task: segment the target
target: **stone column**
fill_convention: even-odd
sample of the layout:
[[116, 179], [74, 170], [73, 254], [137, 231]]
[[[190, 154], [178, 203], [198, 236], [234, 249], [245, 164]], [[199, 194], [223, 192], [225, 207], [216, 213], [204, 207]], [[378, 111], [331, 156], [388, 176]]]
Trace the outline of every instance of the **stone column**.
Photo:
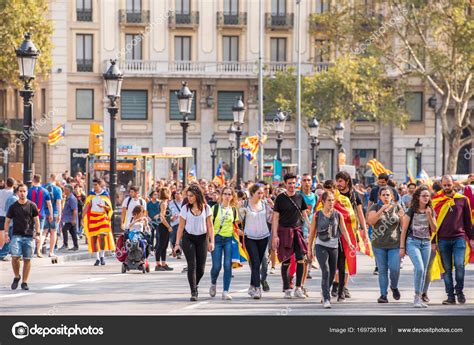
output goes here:
[[[167, 105], [168, 85], [168, 79], [154, 79], [153, 84], [152, 109], [152, 152], [162, 152], [164, 146], [166, 146], [166, 134], [167, 114], [166, 109]], [[169, 164], [168, 160], [158, 159], [155, 162], [155, 174], [156, 178], [167, 178], [168, 174]]]

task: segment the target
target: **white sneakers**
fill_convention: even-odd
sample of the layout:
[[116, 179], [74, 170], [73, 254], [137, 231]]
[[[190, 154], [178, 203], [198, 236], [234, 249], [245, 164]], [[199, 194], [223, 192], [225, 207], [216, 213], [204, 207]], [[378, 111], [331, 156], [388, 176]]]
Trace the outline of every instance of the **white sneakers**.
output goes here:
[[262, 292], [261, 288], [255, 288], [254, 293], [252, 297], [254, 298], [252, 299], [261, 299], [262, 293]]
[[293, 298], [292, 297], [292, 290], [290, 289], [286, 289], [288, 290], [285, 290], [284, 294], [284, 298], [289, 299]]
[[305, 299], [306, 297], [305, 293], [301, 287], [299, 287], [295, 289], [294, 297], [297, 298], [301, 299]]
[[215, 297], [216, 295], [216, 284], [211, 284], [209, 291], [209, 293], [211, 297]]
[[329, 309], [331, 308], [331, 304], [329, 300], [325, 300], [323, 304], [323, 308], [325, 309]]
[[272, 267], [270, 271], [270, 274], [275, 274], [275, 270], [276, 271], [275, 267]]
[[225, 300], [232, 300], [232, 296], [230, 295], [228, 291], [224, 291], [222, 294], [222, 299]]
[[415, 295], [414, 300], [414, 308], [427, 308], [428, 306], [428, 305], [422, 302], [421, 296], [419, 296]]
[[250, 286], [248, 290], [248, 295], [253, 298], [256, 290], [255, 287], [251, 286]]

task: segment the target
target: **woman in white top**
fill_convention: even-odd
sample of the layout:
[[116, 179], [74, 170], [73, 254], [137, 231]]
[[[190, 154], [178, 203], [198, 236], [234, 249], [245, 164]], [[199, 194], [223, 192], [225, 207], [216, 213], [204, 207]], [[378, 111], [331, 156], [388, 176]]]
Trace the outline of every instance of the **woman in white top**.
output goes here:
[[181, 249], [180, 243], [182, 238], [183, 251], [186, 256], [188, 281], [191, 289], [191, 301], [197, 301], [198, 297], [198, 285], [204, 273], [207, 255], [207, 251], [212, 252], [214, 248], [214, 231], [211, 216], [212, 216], [210, 207], [206, 204], [202, 190], [197, 185], [193, 185], [188, 188], [187, 192], [188, 204], [181, 209], [178, 231], [174, 251], [176, 252]]
[[242, 210], [242, 217], [244, 225], [245, 242], [245, 246], [249, 255], [249, 263], [251, 270], [251, 276], [250, 287], [248, 291], [249, 295], [255, 299], [260, 299], [262, 294], [261, 289], [260, 270], [263, 260], [265, 260], [265, 254], [270, 234], [267, 224], [267, 211], [265, 203], [263, 201], [264, 194], [263, 185], [257, 184], [253, 184], [249, 189], [251, 197], [246, 205]]

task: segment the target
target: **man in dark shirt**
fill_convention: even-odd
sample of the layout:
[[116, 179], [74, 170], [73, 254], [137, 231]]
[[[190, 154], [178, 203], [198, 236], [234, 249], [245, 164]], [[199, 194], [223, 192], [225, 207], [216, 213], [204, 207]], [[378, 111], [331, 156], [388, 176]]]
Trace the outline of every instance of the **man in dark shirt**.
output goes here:
[[290, 264], [291, 256], [294, 255], [297, 262], [296, 275], [296, 289], [294, 295], [297, 298], [306, 298], [302, 288], [302, 279], [304, 272], [304, 261], [307, 250], [302, 227], [304, 221], [309, 227], [308, 208], [302, 195], [296, 192], [297, 177], [292, 174], [287, 174], [284, 178], [287, 190], [285, 193], [281, 193], [275, 200], [272, 224], [272, 245], [274, 250], [277, 250], [279, 259], [281, 263], [281, 272], [285, 294], [285, 298], [292, 298], [292, 293], [290, 286], [288, 271]]
[[[4, 230], [0, 232], [0, 237], [5, 237], [6, 241], [10, 243], [12, 259], [12, 265], [15, 277], [11, 286], [12, 291], [16, 289], [21, 278], [19, 273], [20, 269], [20, 258], [22, 257], [24, 262], [23, 269], [23, 280], [21, 286], [22, 290], [29, 290], [27, 283], [31, 266], [31, 259], [35, 246], [35, 238], [39, 241], [40, 229], [39, 213], [36, 204], [27, 199], [28, 189], [26, 185], [22, 184], [18, 186], [18, 192], [19, 200], [10, 207], [6, 215], [5, 228], [8, 229], [12, 219], [13, 221], [13, 235], [10, 242], [9, 233], [4, 234]], [[3, 246], [3, 240], [1, 240], [0, 245]]]
[[[378, 186], [372, 188], [369, 199], [368, 208], [366, 209], [370, 209], [371, 205], [379, 201], [378, 197], [379, 195], [379, 189], [382, 187], [387, 186], [389, 180], [389, 176], [385, 173], [381, 173], [378, 177]], [[398, 193], [395, 188], [391, 187], [390, 187], [392, 191], [394, 197], [393, 198], [394, 202], [398, 204], [400, 197]]]
[[[455, 197], [454, 184], [452, 177], [448, 175], [444, 175], [441, 181], [444, 195], [452, 199], [454, 205], [450, 206], [449, 210], [441, 223], [438, 221], [437, 244], [445, 272], [444, 277], [445, 287], [448, 297], [443, 303], [446, 305], [456, 304], [455, 296], [456, 294], [459, 303], [464, 304], [466, 299], [463, 293], [465, 269], [465, 265], [466, 239], [469, 237], [471, 248], [474, 248], [474, 233], [471, 218], [471, 211], [467, 197]], [[452, 273], [453, 267], [453, 260], [454, 262], [456, 286], [454, 286]], [[434, 251], [436, 248], [436, 238], [434, 238], [432, 246]]]

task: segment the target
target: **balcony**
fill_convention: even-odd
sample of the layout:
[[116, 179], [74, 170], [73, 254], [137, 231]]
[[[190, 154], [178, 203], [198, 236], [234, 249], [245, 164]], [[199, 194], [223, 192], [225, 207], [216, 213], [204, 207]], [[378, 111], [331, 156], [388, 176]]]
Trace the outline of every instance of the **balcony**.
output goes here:
[[77, 8], [76, 11], [76, 20], [82, 22], [92, 22], [92, 9], [85, 9]]
[[224, 28], [222, 27], [237, 28], [242, 28], [246, 26], [247, 24], [247, 13], [245, 12], [241, 12], [237, 14], [226, 14], [223, 12], [217, 12], [217, 27]]
[[[247, 78], [252, 79], [258, 77], [258, 66], [257, 62], [215, 62], [177, 61], [173, 62], [165, 61], [141, 60], [127, 60], [120, 62], [120, 68], [125, 75], [132, 77], [174, 77], [187, 76], [200, 77]], [[296, 63], [278, 62], [266, 62], [264, 65], [264, 75], [271, 75], [279, 71], [287, 71], [291, 70], [296, 71]], [[326, 62], [322, 63], [301, 63], [301, 70], [302, 74], [307, 75], [316, 73], [327, 70], [331, 63]], [[108, 60], [104, 62], [104, 71], [107, 64]]]
[[189, 28], [196, 29], [199, 25], [199, 12], [181, 13], [169, 12], [168, 23], [169, 28]]
[[140, 11], [119, 10], [119, 20], [120, 24], [124, 25], [125, 24], [130, 25], [128, 24], [137, 25], [148, 25], [150, 22], [150, 10]]
[[265, 16], [266, 29], [292, 29], [294, 25], [294, 15], [293, 13], [282, 15], [277, 15], [270, 13], [266, 13]]
[[77, 72], [92, 72], [93, 70], [93, 60], [91, 59], [76, 59], [77, 67]]

